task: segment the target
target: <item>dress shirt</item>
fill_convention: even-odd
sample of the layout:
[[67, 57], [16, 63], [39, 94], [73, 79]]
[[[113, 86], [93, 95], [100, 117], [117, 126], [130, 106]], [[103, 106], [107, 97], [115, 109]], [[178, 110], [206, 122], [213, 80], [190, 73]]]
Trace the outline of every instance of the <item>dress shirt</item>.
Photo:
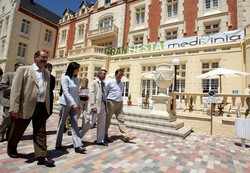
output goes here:
[[116, 102], [121, 102], [123, 101], [122, 92], [123, 94], [123, 89], [124, 87], [122, 82], [121, 81], [119, 82], [116, 81], [116, 79], [111, 79], [113, 80], [109, 80], [106, 85], [107, 97], [108, 100], [112, 100]]
[[[35, 70], [37, 79], [39, 80], [43, 80], [43, 87], [44, 85], [43, 91], [44, 89], [43, 94], [44, 92], [43, 97], [38, 97], [41, 95], [41, 91], [39, 87], [38, 93], [37, 102], [45, 102], [46, 94], [47, 83], [46, 80], [45, 76], [44, 71], [43, 69], [39, 69], [39, 67], [34, 63], [33, 65]], [[42, 72], [42, 78], [40, 77], [41, 75]], [[39, 84], [39, 81], [38, 82]]]

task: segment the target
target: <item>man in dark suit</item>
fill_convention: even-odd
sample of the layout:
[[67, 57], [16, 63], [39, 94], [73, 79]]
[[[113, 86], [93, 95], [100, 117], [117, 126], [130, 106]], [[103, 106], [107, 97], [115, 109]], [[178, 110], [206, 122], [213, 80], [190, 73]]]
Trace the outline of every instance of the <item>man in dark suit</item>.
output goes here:
[[3, 96], [1, 100], [1, 104], [3, 107], [3, 117], [2, 122], [0, 125], [0, 142], [4, 142], [4, 136], [6, 132], [6, 140], [8, 140], [8, 138], [10, 131], [12, 122], [12, 118], [9, 114], [10, 100], [10, 96], [11, 88], [14, 76], [15, 76], [17, 68], [21, 66], [24, 66], [25, 64], [21, 62], [19, 62], [14, 65], [14, 72], [8, 72], [4, 74], [0, 83], [0, 90], [3, 90]]
[[52, 159], [47, 158], [47, 147], [46, 142], [47, 138], [46, 133], [46, 121], [50, 114], [50, 98], [49, 94], [50, 90], [50, 73], [46, 70], [44, 70], [44, 67], [47, 62], [48, 58], [48, 54], [43, 51], [37, 51], [34, 55], [34, 64], [27, 66], [19, 67], [14, 78], [10, 98], [10, 114], [14, 117], [8, 142], [7, 153], [11, 158], [15, 158], [19, 157], [17, 150], [18, 144], [31, 120], [33, 125], [33, 139], [35, 154], [35, 156], [38, 160], [38, 165], [44, 165], [50, 167], [55, 166]]
[[50, 116], [53, 112], [53, 105], [54, 95], [53, 91], [55, 87], [55, 78], [51, 73], [52, 73], [53, 65], [49, 63], [47, 63], [44, 68], [48, 70], [50, 72]]

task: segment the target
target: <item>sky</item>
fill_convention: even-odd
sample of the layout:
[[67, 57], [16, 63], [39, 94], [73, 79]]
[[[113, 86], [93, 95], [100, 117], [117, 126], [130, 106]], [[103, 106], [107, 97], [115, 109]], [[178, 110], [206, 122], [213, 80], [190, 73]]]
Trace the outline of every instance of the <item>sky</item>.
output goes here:
[[68, 8], [74, 11], [74, 12], [78, 12], [79, 10], [79, 6], [81, 5], [82, 1], [83, 0], [34, 0], [35, 2], [48, 9], [56, 14], [60, 16], [63, 16], [63, 13], [66, 8]]

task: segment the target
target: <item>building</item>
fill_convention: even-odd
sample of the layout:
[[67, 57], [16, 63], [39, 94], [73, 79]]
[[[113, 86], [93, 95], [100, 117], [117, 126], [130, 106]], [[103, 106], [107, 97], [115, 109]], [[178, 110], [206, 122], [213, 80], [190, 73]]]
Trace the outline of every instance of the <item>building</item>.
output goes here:
[[54, 57], [55, 53], [55, 46], [57, 34], [57, 24], [61, 18], [52, 12], [43, 7], [36, 3], [32, 0], [0, 0], [0, 39], [1, 37], [0, 46], [0, 67], [6, 72], [13, 71], [13, 65], [18, 61], [24, 62], [26, 64], [32, 64], [34, 61], [33, 57], [36, 50], [42, 50], [47, 51], [50, 58]]
[[[107, 69], [109, 73], [113, 73], [118, 68], [124, 68], [126, 77], [129, 79], [125, 86], [124, 94], [125, 98], [131, 93], [133, 102], [137, 102], [137, 98], [158, 94], [156, 84], [153, 79], [142, 79], [141, 74], [146, 72], [155, 71], [158, 63], [167, 63], [172, 64], [173, 59], [179, 59], [180, 63], [177, 67], [178, 78], [177, 87], [181, 92], [207, 92], [212, 89], [218, 91], [219, 87], [219, 83], [218, 79], [198, 79], [197, 76], [203, 73], [219, 67], [227, 68], [246, 72], [250, 72], [250, 21], [249, 17], [250, 9], [250, 1], [238, 0], [153, 0], [100, 0], [90, 5], [84, 0], [79, 7], [79, 11], [75, 13], [69, 9], [66, 9], [62, 18], [59, 23], [57, 42], [54, 59], [50, 60], [54, 65], [54, 73], [56, 77], [58, 88], [60, 79], [70, 61], [76, 61], [81, 64], [80, 77], [87, 77], [90, 81], [94, 79], [95, 73], [101, 68]], [[232, 90], [238, 90], [241, 94], [250, 81], [250, 77], [235, 77], [233, 78], [226, 78], [222, 81], [224, 93], [232, 93]]]

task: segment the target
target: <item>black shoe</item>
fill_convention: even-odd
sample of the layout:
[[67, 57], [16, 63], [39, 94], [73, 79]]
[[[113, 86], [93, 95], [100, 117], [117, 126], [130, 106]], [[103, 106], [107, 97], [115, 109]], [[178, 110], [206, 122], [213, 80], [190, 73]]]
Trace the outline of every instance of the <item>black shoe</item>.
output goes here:
[[84, 154], [86, 150], [84, 147], [76, 147], [75, 149], [75, 153], [77, 153]]
[[104, 141], [107, 143], [110, 143], [111, 141], [108, 135], [105, 135]]
[[101, 143], [95, 143], [98, 145], [104, 146], [108, 146], [108, 144], [104, 142], [99, 142]]
[[56, 150], [62, 150], [62, 149], [61, 145], [60, 147], [55, 147]]
[[54, 160], [53, 160], [49, 158], [42, 157], [38, 158], [37, 166], [38, 165], [44, 165], [48, 167], [55, 167]]
[[13, 153], [7, 153], [10, 158], [18, 158], [19, 156], [17, 152]]

